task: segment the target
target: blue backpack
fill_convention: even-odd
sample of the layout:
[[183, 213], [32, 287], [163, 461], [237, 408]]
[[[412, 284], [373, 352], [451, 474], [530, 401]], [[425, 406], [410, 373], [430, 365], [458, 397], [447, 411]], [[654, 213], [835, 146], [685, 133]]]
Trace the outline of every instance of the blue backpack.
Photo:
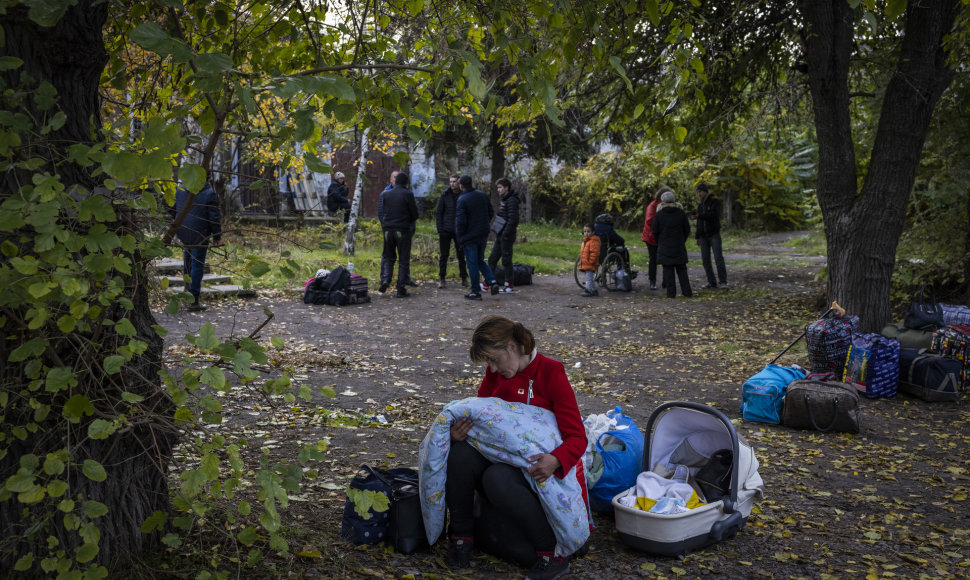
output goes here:
[[742, 387], [742, 401], [740, 409], [744, 420], [777, 424], [781, 423], [783, 404], [788, 385], [795, 380], [802, 379], [807, 375], [802, 369], [769, 364], [764, 369], [747, 380]]

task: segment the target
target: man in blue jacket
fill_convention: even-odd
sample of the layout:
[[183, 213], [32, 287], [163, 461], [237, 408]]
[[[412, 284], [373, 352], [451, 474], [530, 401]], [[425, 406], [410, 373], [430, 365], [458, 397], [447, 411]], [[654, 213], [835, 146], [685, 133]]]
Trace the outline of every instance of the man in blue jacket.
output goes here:
[[[209, 246], [221, 246], [221, 216], [218, 197], [208, 180], [201, 190], [195, 196], [187, 215], [178, 230], [178, 237], [183, 246], [184, 274], [190, 276], [189, 292], [195, 300], [186, 307], [190, 311], [203, 311], [207, 308], [200, 303], [201, 286], [205, 268], [205, 260]], [[183, 188], [177, 188], [174, 215], [178, 215], [189, 201], [190, 193]]]
[[471, 288], [465, 299], [482, 300], [479, 276], [480, 270], [494, 296], [500, 290], [493, 274], [484, 258], [484, 252], [494, 212], [490, 200], [484, 192], [474, 189], [471, 177], [464, 174], [458, 181], [462, 192], [457, 201], [455, 231], [458, 243], [463, 247], [469, 272]]
[[381, 218], [384, 240], [381, 262], [380, 283], [379, 292], [384, 293], [390, 285], [395, 261], [399, 262], [396, 297], [402, 298], [410, 296], [405, 285], [410, 278], [410, 254], [414, 224], [419, 217], [413, 192], [408, 189], [409, 177], [403, 172], [395, 176], [395, 188], [382, 192]]

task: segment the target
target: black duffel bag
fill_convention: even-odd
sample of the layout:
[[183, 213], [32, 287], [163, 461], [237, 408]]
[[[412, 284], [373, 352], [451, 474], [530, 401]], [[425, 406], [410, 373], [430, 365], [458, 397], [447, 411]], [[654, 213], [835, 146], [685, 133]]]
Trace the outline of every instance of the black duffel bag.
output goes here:
[[[534, 271], [534, 266], [517, 263], [513, 263], [513, 274], [511, 282], [511, 286], [520, 286], [531, 285]], [[504, 266], [498, 265], [493, 272], [496, 279], [499, 284], [504, 284], [506, 281]]]
[[936, 300], [934, 291], [932, 286], [923, 285], [920, 290], [915, 301], [911, 303], [904, 320], [905, 327], [909, 329], [924, 330], [934, 330], [944, 326], [944, 322], [943, 311], [939, 304]]
[[962, 368], [961, 362], [928, 352], [924, 349], [901, 348], [899, 357], [900, 361], [899, 390], [903, 392], [929, 402], [951, 402], [959, 400], [960, 373]]
[[357, 544], [375, 544], [383, 541], [392, 546], [398, 552], [408, 554], [428, 547], [421, 509], [417, 473], [414, 469], [406, 468], [380, 469], [364, 464], [351, 481], [350, 488], [357, 490], [367, 490], [384, 494], [388, 498], [389, 506], [386, 511], [376, 511], [371, 506], [363, 517], [349, 496], [346, 500], [342, 519], [341, 538]]

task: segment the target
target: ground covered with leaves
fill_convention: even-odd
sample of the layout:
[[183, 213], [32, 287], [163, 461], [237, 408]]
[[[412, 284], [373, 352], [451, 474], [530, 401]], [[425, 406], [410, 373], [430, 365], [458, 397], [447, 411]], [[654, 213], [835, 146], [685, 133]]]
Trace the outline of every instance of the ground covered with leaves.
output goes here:
[[[857, 435], [817, 433], [740, 421], [741, 383], [762, 368], [824, 310], [823, 285], [816, 280], [820, 262], [797, 254], [765, 237], [728, 251], [729, 290], [696, 290], [705, 282], [699, 259], [690, 261], [695, 297], [670, 299], [647, 288], [644, 252], [633, 254], [642, 271], [632, 293], [609, 293], [598, 299], [582, 298], [571, 274], [536, 277], [533, 285], [479, 302], [465, 300], [457, 283], [441, 291], [430, 281], [421, 282], [408, 300], [374, 294], [371, 304], [343, 307], [305, 306], [294, 296], [223, 302], [204, 313], [157, 314], [161, 323], [171, 331], [166, 344], [172, 359], [193, 351], [183, 337], [212, 321], [221, 336], [247, 336], [265, 320], [264, 307], [275, 313], [259, 337], [282, 337], [286, 347], [272, 350], [270, 369], [296, 368], [298, 382], [313, 387], [332, 386], [337, 397], [308, 405], [268, 400], [255, 388], [238, 390], [224, 401], [227, 436], [247, 439], [250, 456], [295, 456], [300, 443], [326, 440], [328, 458], [307, 473], [311, 481], [282, 514], [292, 555], [271, 557], [250, 569], [241, 562], [233, 574], [241, 577], [466, 578], [522, 577], [523, 569], [477, 553], [472, 568], [455, 575], [442, 563], [447, 544], [441, 540], [428, 552], [405, 556], [380, 546], [354, 546], [338, 540], [345, 488], [360, 464], [416, 467], [418, 446], [433, 418], [447, 401], [474, 395], [484, 369], [468, 360], [467, 348], [472, 329], [485, 314], [501, 314], [520, 321], [535, 333], [541, 352], [564, 362], [584, 416], [620, 406], [644, 428], [651, 412], [664, 401], [683, 400], [708, 404], [723, 411], [755, 449], [767, 493], [737, 537], [681, 558], [654, 557], [626, 547], [615, 533], [612, 516], [596, 514], [589, 555], [571, 564], [573, 578], [769, 577], [804, 578], [965, 577], [970, 565], [970, 467], [968, 413], [966, 404], [932, 404], [906, 397], [863, 401], [863, 431]], [[808, 365], [803, 340], [781, 362]], [[172, 573], [195, 576], [173, 557], [166, 562]]]

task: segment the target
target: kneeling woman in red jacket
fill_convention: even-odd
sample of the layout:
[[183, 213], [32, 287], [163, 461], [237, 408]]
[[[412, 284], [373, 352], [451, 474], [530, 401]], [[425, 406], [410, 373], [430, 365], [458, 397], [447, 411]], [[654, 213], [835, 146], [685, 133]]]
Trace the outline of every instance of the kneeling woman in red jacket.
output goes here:
[[[492, 315], [483, 319], [473, 333], [470, 355], [471, 361], [487, 363], [487, 368], [478, 391], [478, 397], [497, 397], [509, 402], [537, 405], [554, 413], [563, 443], [553, 451], [528, 458], [533, 464], [528, 470], [530, 476], [539, 484], [551, 477], [563, 478], [574, 467], [588, 509], [582, 458], [587, 446], [587, 439], [574, 392], [568, 380], [562, 363], [538, 353], [532, 333], [521, 324], [504, 317]], [[555, 555], [556, 538], [537, 495], [532, 491], [521, 469], [504, 463], [492, 463], [465, 441], [473, 422], [465, 417], [454, 422], [451, 427], [452, 444], [447, 463], [446, 502], [450, 515], [449, 534], [451, 541], [445, 562], [452, 568], [469, 567], [475, 527], [473, 510], [475, 490], [509, 523], [520, 540], [534, 547], [536, 560], [526, 579], [556, 578], [568, 571], [568, 561]], [[514, 539], [505, 537], [506, 544]]]

